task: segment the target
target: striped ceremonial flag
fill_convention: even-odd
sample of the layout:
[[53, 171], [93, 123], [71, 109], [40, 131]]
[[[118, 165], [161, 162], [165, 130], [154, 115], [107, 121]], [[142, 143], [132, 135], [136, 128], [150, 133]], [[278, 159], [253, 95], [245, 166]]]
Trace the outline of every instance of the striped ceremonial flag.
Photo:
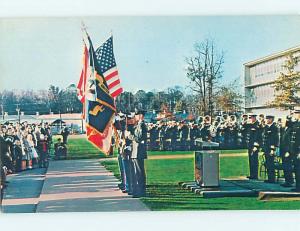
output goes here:
[[121, 86], [118, 72], [114, 55], [113, 50], [113, 38], [112, 36], [98, 48], [95, 53], [96, 59], [99, 69], [100, 73], [105, 79], [110, 93], [113, 98], [115, 98], [123, 92], [123, 88]]
[[85, 98], [86, 112], [86, 131], [87, 137], [89, 141], [103, 152], [109, 154], [111, 147], [113, 131], [113, 122], [115, 111], [114, 98], [110, 94], [105, 78], [101, 74], [99, 64], [96, 60], [96, 56], [91, 39], [87, 34], [89, 46], [87, 62], [88, 64], [86, 80]]
[[85, 118], [85, 106], [86, 88], [86, 83], [89, 70], [89, 54], [88, 49], [85, 43], [84, 44], [83, 51], [82, 64], [82, 68], [81, 73], [77, 86], [77, 96], [83, 105], [83, 118]]

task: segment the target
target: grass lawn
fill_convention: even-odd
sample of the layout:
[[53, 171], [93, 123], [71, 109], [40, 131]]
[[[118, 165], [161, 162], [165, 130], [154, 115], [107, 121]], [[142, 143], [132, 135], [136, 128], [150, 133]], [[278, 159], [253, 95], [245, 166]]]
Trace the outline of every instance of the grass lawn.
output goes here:
[[[246, 197], [218, 198], [204, 199], [193, 193], [183, 189], [178, 186], [178, 182], [183, 181], [193, 181], [193, 158], [181, 158], [179, 159], [150, 159], [146, 161], [147, 181], [147, 197], [141, 199], [151, 210], [224, 210], [233, 209], [237, 210], [254, 209], [300, 209], [300, 201], [279, 202], [265, 202], [257, 200], [257, 198]], [[107, 157], [102, 153], [95, 147], [84, 137], [70, 137], [68, 144], [68, 159], [93, 158]], [[247, 156], [221, 156], [220, 161], [220, 176], [229, 178], [248, 175], [248, 161]], [[117, 161], [109, 158], [101, 163], [110, 171], [112, 171], [119, 179], [120, 175]], [[194, 152], [188, 151], [167, 152], [157, 151], [148, 151], [149, 156], [166, 155], [191, 154]], [[247, 153], [247, 150], [222, 150], [221, 154]], [[54, 137], [54, 142], [56, 141], [57, 137]]]
[[245, 154], [249, 152], [245, 149], [237, 149], [235, 150], [220, 150], [220, 153], [223, 154], [232, 154], [241, 153], [245, 153]]
[[[266, 202], [257, 200], [257, 198], [251, 197], [212, 198], [208, 199], [201, 198], [200, 196], [186, 190], [182, 189], [178, 186], [178, 182], [183, 181], [193, 181], [193, 158], [189, 158], [187, 159], [170, 159], [148, 160], [146, 162], [147, 180], [147, 197], [141, 199], [151, 210], [228, 210], [232, 209], [237, 210], [275, 209], [300, 209], [300, 201], [292, 201], [284, 202], [280, 201], [276, 202]], [[220, 164], [221, 167], [220, 172], [221, 177], [233, 177], [244, 176], [248, 174], [248, 158], [243, 156], [241, 157], [220, 157]], [[101, 163], [108, 169], [113, 172], [119, 178], [119, 172], [117, 160], [106, 160]]]
[[[157, 155], [186, 155], [184, 154], [189, 155], [193, 154], [193, 151], [162, 151], [148, 151], [148, 155], [152, 156]], [[234, 154], [247, 153], [247, 150], [243, 149], [237, 149], [235, 150], [220, 150], [220, 154]]]
[[[94, 146], [84, 137], [80, 137], [72, 136], [70, 138], [69, 136], [67, 147], [68, 145], [68, 159], [80, 159], [101, 158], [110, 158], [101, 152]], [[167, 151], [149, 151], [148, 154], [149, 156], [168, 155], [191, 155], [194, 153], [191, 151], [173, 151], [175, 152]], [[247, 153], [247, 150], [239, 149], [237, 150], [220, 150], [221, 155], [222, 154], [228, 154], [243, 153]], [[53, 142], [55, 143], [60, 136], [61, 135], [57, 135], [53, 137]], [[118, 156], [117, 155], [117, 153], [115, 149], [114, 151], [114, 157]]]
[[87, 138], [80, 138], [76, 139], [70, 139], [68, 142], [68, 159], [73, 159], [92, 158], [103, 158], [108, 157], [107, 155], [103, 153], [86, 139]]
[[[150, 184], [173, 183], [178, 184], [176, 183], [183, 181], [194, 181], [194, 173], [193, 171], [194, 167], [193, 158], [186, 159], [172, 159], [150, 160], [146, 160], [147, 184], [152, 185]], [[243, 176], [247, 175], [248, 171], [248, 163], [247, 157], [234, 157], [228, 158], [224, 157], [220, 159], [220, 166], [222, 166], [220, 173], [220, 178], [228, 177], [228, 178], [232, 177]], [[102, 162], [108, 170], [113, 172], [119, 179], [120, 175], [118, 166], [118, 162], [115, 160], [106, 160]]]
[[[110, 158], [99, 150], [99, 149], [94, 146], [84, 137], [85, 138], [77, 137], [70, 137], [67, 144], [68, 150], [68, 154], [67, 159], [84, 159], [103, 158]], [[53, 137], [53, 143], [57, 142], [57, 139], [62, 136], [58, 135], [57, 135]], [[118, 155], [114, 152], [114, 156]]]

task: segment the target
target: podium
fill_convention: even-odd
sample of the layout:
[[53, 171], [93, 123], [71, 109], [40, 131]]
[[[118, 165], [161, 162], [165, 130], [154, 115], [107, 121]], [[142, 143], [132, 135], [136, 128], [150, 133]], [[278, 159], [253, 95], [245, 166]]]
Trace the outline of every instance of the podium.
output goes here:
[[195, 180], [198, 185], [202, 187], [219, 187], [219, 152], [216, 150], [219, 146], [219, 144], [214, 142], [210, 142], [198, 141], [200, 142], [196, 145], [198, 146], [200, 150], [196, 151], [195, 152], [194, 166]]

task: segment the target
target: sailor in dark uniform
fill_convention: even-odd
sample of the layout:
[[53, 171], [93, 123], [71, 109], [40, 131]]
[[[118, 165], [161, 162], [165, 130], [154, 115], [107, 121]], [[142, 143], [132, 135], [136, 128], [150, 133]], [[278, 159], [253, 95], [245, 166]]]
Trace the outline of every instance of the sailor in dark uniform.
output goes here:
[[132, 154], [131, 158], [133, 163], [134, 170], [134, 176], [132, 180], [132, 189], [133, 197], [138, 197], [145, 196], [146, 194], [146, 176], [144, 164], [144, 160], [147, 159], [147, 152], [146, 148], [147, 136], [147, 129], [146, 125], [144, 121], [144, 116], [145, 112], [143, 111], [139, 111], [136, 116], [138, 121], [134, 131], [133, 139], [132, 144]]
[[274, 162], [276, 151], [277, 146], [278, 148], [279, 140], [279, 133], [278, 128], [275, 122], [274, 121], [274, 116], [270, 115], [266, 115], [266, 123], [264, 127], [263, 136], [263, 144], [262, 146], [266, 160], [266, 164], [268, 179], [264, 182], [271, 183], [275, 183], [275, 167]]
[[260, 127], [263, 128], [265, 126], [266, 122], [266, 120], [264, 114], [260, 114], [259, 117], [258, 122], [259, 120]]
[[205, 116], [204, 120], [203, 125], [200, 132], [201, 133], [201, 137], [203, 141], [210, 141], [211, 139], [210, 129], [211, 125], [211, 121], [210, 116]]
[[115, 129], [116, 128], [118, 136], [118, 157], [117, 157], [120, 175], [121, 177], [121, 183], [117, 185], [119, 186], [119, 187], [122, 191], [125, 190], [125, 186], [126, 184], [125, 179], [125, 175], [123, 165], [122, 156], [123, 152], [122, 147], [124, 135], [125, 131], [127, 127], [127, 122], [126, 124], [127, 119], [124, 118], [123, 113], [119, 113], [116, 117], [114, 124]]
[[197, 140], [200, 136], [200, 132], [199, 128], [197, 124], [193, 124], [190, 130], [190, 149], [193, 151], [197, 150], [196, 149], [196, 143], [195, 145], [196, 138]]
[[282, 159], [282, 163], [284, 174], [285, 182], [280, 186], [287, 187], [291, 187], [294, 182], [293, 175], [293, 159], [291, 154], [290, 153], [290, 148], [291, 134], [293, 126], [293, 123], [290, 116], [287, 116], [286, 120], [285, 125], [281, 130], [280, 143], [280, 155]]
[[259, 133], [260, 131], [259, 127], [259, 123], [256, 118], [256, 114], [250, 114], [249, 117], [247, 135], [247, 142], [248, 150], [249, 164], [250, 174], [251, 175], [246, 178], [253, 179], [258, 179], [258, 156], [260, 144], [261, 141], [260, 138], [261, 137]]
[[219, 144], [220, 149], [226, 148], [225, 147], [225, 141], [224, 143], [225, 139], [224, 136], [225, 130], [225, 126], [224, 122], [221, 121], [221, 123], [220, 121], [217, 127], [217, 141]]
[[158, 138], [158, 132], [157, 128], [154, 124], [150, 124], [148, 129], [149, 131], [149, 136], [150, 140], [149, 147], [150, 150], [155, 150], [157, 145], [156, 146], [156, 141]]
[[245, 113], [243, 116], [242, 114], [242, 120], [240, 126], [241, 142], [241, 148], [246, 148], [247, 146], [247, 132], [248, 128], [247, 130], [248, 125], [247, 121], [248, 117]]
[[231, 115], [229, 120], [227, 124], [228, 138], [228, 143], [227, 141], [228, 146], [226, 146], [230, 149], [232, 149], [236, 147], [238, 140], [238, 132], [236, 118], [234, 115]]
[[165, 134], [166, 126], [164, 122], [162, 121], [161, 121], [158, 127], [158, 131], [159, 143], [160, 147], [159, 149], [161, 150], [165, 150]]
[[184, 121], [181, 121], [180, 123], [179, 132], [180, 146], [181, 150], [185, 151], [186, 149], [187, 151], [187, 141], [189, 133], [189, 129], [187, 125]]
[[132, 134], [128, 131], [124, 131], [123, 130], [121, 139], [122, 139], [121, 143], [120, 152], [122, 157], [122, 161], [124, 178], [123, 182], [124, 186], [124, 187], [122, 190], [123, 193], [127, 193], [130, 195], [132, 195], [132, 177], [131, 168], [132, 164], [131, 164], [132, 144], [132, 140], [131, 138]]
[[166, 128], [165, 129], [165, 135], [164, 140], [165, 138], [165, 145], [166, 143], [165, 148], [167, 150], [171, 150], [171, 140], [172, 128], [170, 120], [167, 124]]
[[294, 168], [295, 172], [296, 188], [292, 190], [300, 193], [300, 110], [295, 110], [292, 116], [293, 116], [293, 119], [294, 123], [292, 127], [290, 145], [290, 153], [292, 156], [294, 160]]
[[171, 149], [172, 151], [176, 151], [177, 143], [178, 133], [178, 129], [177, 125], [175, 121], [172, 122], [171, 136], [170, 134], [171, 144]]

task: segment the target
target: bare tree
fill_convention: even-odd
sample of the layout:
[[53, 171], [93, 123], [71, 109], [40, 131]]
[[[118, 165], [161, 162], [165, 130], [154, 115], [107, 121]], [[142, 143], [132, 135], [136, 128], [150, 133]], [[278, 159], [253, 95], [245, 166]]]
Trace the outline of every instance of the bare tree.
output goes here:
[[207, 114], [212, 115], [214, 110], [215, 92], [216, 84], [218, 80], [222, 75], [222, 66], [224, 62], [224, 52], [219, 52], [216, 50], [214, 41], [207, 38], [204, 42], [195, 44], [195, 55], [186, 59], [187, 67], [187, 76], [190, 80], [190, 86], [193, 91], [199, 96], [199, 103], [198, 108], [201, 114]]
[[228, 113], [235, 113], [238, 111], [242, 110], [242, 106], [244, 97], [240, 91], [238, 90], [242, 88], [239, 81], [240, 78], [238, 78], [226, 84], [222, 84], [219, 88], [217, 92], [216, 103], [217, 108], [221, 111]]

